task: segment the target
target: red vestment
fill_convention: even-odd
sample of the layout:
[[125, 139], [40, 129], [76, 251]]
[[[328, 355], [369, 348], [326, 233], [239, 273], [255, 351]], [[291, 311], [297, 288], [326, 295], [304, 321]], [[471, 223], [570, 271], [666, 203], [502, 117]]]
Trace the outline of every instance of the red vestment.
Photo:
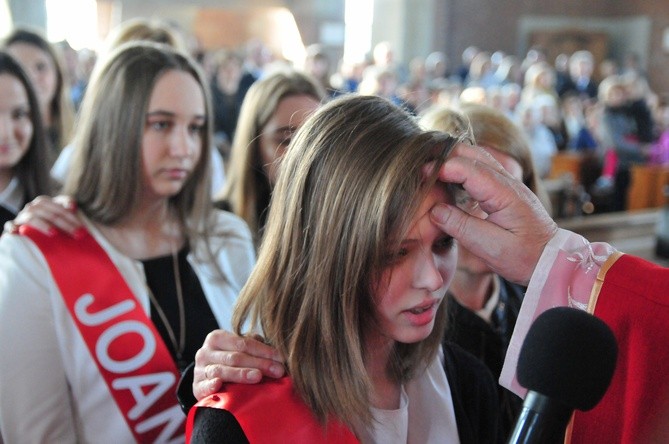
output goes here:
[[616, 369], [610, 386], [601, 402], [592, 411], [575, 413], [571, 431], [571, 444], [612, 443], [669, 443], [669, 270], [634, 256], [626, 255], [613, 255], [610, 259], [611, 264], [605, 264], [599, 272], [590, 305], [594, 307], [594, 314], [605, 322], [613, 331], [618, 342], [619, 351]]

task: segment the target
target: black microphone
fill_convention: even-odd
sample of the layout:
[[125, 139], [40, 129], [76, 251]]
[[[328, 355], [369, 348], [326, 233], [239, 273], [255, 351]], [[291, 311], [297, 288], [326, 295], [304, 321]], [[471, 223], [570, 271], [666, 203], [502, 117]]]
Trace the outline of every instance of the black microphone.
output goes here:
[[538, 317], [531, 326], [520, 350], [517, 371], [518, 382], [529, 391], [508, 444], [541, 444], [564, 443], [565, 431], [574, 409], [585, 411], [594, 408], [604, 395], [611, 381], [614, 371], [618, 352], [617, 343], [611, 330], [603, 321], [581, 310], [564, 307], [548, 309]]

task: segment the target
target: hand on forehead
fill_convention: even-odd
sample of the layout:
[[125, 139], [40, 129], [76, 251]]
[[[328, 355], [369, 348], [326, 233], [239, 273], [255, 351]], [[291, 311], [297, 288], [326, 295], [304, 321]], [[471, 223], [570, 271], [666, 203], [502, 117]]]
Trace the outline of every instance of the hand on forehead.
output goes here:
[[511, 174], [484, 148], [461, 143], [454, 148], [447, 161], [441, 165], [427, 164], [423, 171], [426, 177], [433, 173], [435, 166], [439, 168], [438, 179], [448, 185], [458, 207], [471, 214], [479, 210], [479, 202], [483, 203], [489, 200], [491, 187], [487, 185], [494, 175], [501, 175], [503, 181], [516, 181], [517, 179]]

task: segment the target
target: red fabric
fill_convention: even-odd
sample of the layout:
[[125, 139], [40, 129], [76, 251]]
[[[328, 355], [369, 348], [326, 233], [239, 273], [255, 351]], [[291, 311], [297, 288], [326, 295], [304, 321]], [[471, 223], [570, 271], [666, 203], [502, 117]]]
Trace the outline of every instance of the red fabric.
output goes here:
[[613, 179], [615, 176], [617, 169], [618, 161], [618, 157], [616, 151], [612, 148], [605, 151], [604, 158], [601, 176]]
[[20, 233], [30, 238], [41, 251], [62, 294], [65, 304], [114, 400], [138, 442], [165, 442], [172, 439], [183, 441], [185, 421], [175, 396], [179, 373], [164, 342], [120, 273], [107, 254], [89, 233], [77, 239], [59, 232], [53, 236], [47, 236], [28, 226], [21, 226]]
[[241, 426], [250, 443], [258, 444], [282, 442], [299, 444], [304, 443], [359, 444], [359, 442], [351, 431], [338, 421], [329, 421], [326, 427], [321, 424], [293, 389], [292, 379], [285, 377], [277, 380], [267, 379], [259, 384], [227, 384], [222, 392], [212, 395], [198, 402], [189, 412], [187, 423], [187, 443], [190, 442], [197, 407], [207, 407], [223, 409], [233, 414]]
[[606, 443], [642, 443], [669, 442], [669, 270], [633, 256], [623, 255], [608, 271], [598, 298], [594, 314], [606, 322], [612, 329], [618, 342], [619, 352], [616, 369], [610, 386], [601, 402], [590, 412], [575, 412], [571, 442], [575, 444]]

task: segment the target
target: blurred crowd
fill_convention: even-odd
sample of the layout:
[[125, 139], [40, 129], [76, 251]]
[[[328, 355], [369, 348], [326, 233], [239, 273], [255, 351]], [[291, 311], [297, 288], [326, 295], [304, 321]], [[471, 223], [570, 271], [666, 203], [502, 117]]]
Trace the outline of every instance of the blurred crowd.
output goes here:
[[[325, 92], [325, 99], [352, 92], [385, 97], [419, 116], [434, 106], [455, 108], [464, 103], [486, 104], [502, 112], [522, 128], [528, 139], [538, 174], [543, 179], [550, 177], [553, 156], [563, 151], [583, 154], [583, 173], [579, 177], [583, 191], [601, 199], [596, 211], [626, 210], [626, 195], [630, 180], [630, 164], [669, 164], [669, 103], [650, 88], [638, 54], [628, 52], [623, 60], [607, 59], [597, 62], [591, 51], [581, 50], [549, 60], [543, 47], [532, 47], [523, 56], [469, 46], [463, 51], [461, 60], [449, 60], [444, 53], [436, 51], [424, 57], [414, 57], [407, 63], [398, 63], [393, 47], [387, 42], [378, 43], [365, 59], [354, 63], [333, 59], [327, 49], [318, 44], [307, 46], [304, 60], [296, 63], [283, 59], [259, 39], [252, 39], [240, 48], [202, 49], [193, 35], [174, 24], [156, 20], [134, 19], [122, 24], [108, 38], [104, 49], [97, 52], [87, 49], [76, 51], [66, 42], [43, 42], [41, 64], [27, 68], [42, 103], [42, 116], [52, 145], [51, 154], [55, 159], [67, 145], [74, 123], [73, 112], [78, 109], [97, 59], [107, 50], [128, 39], [146, 39], [167, 43], [191, 54], [201, 66], [210, 82], [214, 116], [214, 142], [219, 155], [213, 159], [219, 173], [212, 188], [215, 194], [223, 189], [226, 171], [243, 101], [251, 85], [276, 70], [292, 69], [310, 76]], [[67, 170], [66, 157], [57, 161], [52, 173], [56, 180], [63, 181]], [[24, 64], [31, 63], [19, 50], [13, 54]], [[14, 46], [11, 35], [4, 43], [10, 49]]]

